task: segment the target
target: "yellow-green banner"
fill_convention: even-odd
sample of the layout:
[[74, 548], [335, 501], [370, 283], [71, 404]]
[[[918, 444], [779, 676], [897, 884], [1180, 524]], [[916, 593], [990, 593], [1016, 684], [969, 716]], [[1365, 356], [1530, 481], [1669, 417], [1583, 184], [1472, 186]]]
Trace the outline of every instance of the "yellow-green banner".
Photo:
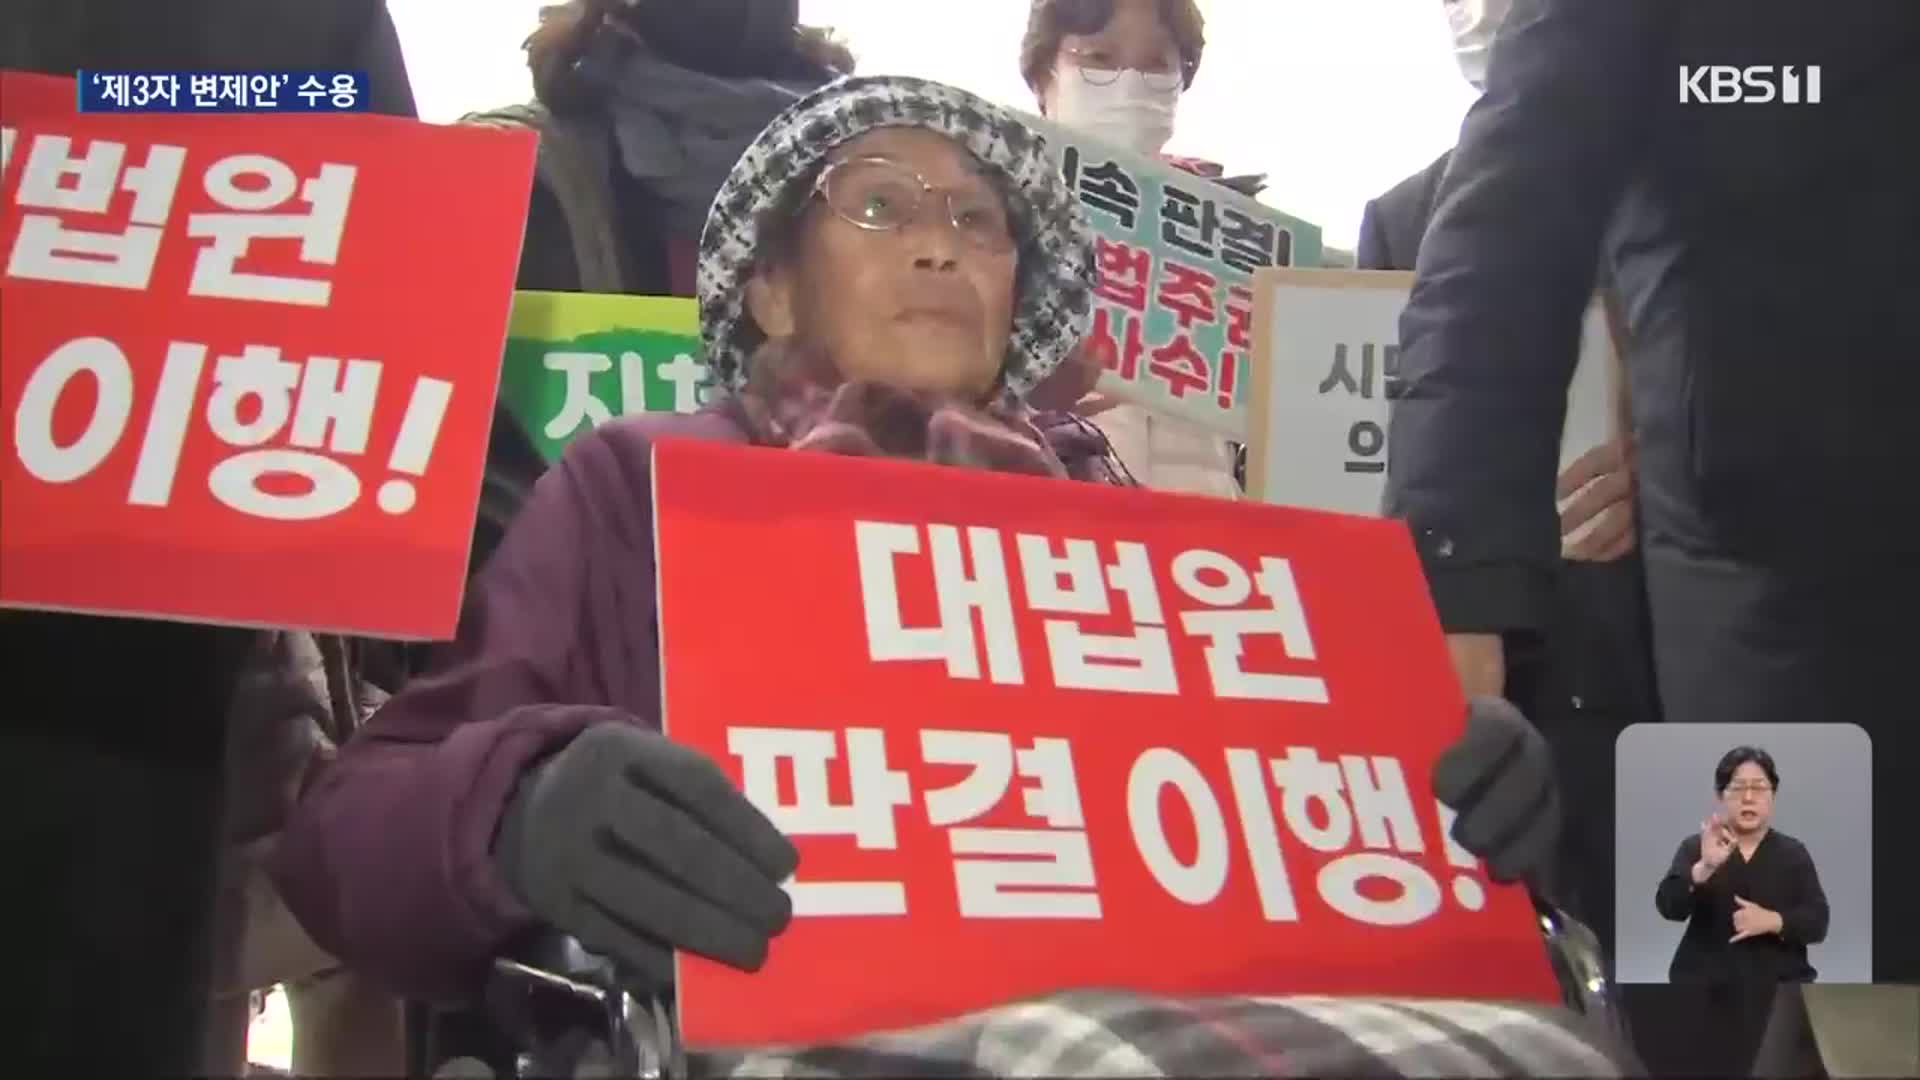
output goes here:
[[502, 370], [501, 399], [548, 460], [555, 460], [569, 440], [615, 416], [643, 412], [692, 412], [705, 403], [711, 388], [711, 375], [700, 346], [696, 303], [692, 299], [560, 292], [520, 291], [515, 296]]

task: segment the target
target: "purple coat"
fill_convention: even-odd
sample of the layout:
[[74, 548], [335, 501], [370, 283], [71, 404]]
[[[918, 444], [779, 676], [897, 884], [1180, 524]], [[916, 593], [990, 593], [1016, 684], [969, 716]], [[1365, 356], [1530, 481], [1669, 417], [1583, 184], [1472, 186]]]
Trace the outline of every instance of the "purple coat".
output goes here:
[[[578, 439], [536, 485], [505, 539], [469, 590], [455, 640], [438, 658], [432, 672], [411, 682], [362, 728], [303, 797], [282, 835], [271, 870], [286, 903], [317, 944], [352, 967], [406, 996], [466, 998], [480, 988], [495, 956], [535, 921], [500, 881], [489, 851], [501, 814], [522, 772], [594, 723], [621, 719], [658, 729], [660, 701], [651, 482], [651, 442], [663, 436], [746, 443], [746, 433], [725, 415], [712, 412], [691, 415], [642, 415], [615, 420]], [[1044, 434], [1065, 460], [1105, 454], [1104, 443], [1066, 420], [1042, 418]]]
[[658, 728], [660, 703], [650, 476], [652, 439], [664, 435], [743, 443], [745, 434], [722, 415], [627, 417], [579, 438], [536, 485], [502, 545], [472, 583], [455, 639], [431, 672], [412, 682], [369, 721], [304, 797], [282, 835], [272, 870], [285, 901], [318, 944], [350, 966], [403, 994], [431, 998], [464, 997], [476, 991], [507, 941], [534, 924], [532, 917], [509, 893], [493, 866], [489, 847], [504, 807], [524, 769], [594, 723], [619, 718]]

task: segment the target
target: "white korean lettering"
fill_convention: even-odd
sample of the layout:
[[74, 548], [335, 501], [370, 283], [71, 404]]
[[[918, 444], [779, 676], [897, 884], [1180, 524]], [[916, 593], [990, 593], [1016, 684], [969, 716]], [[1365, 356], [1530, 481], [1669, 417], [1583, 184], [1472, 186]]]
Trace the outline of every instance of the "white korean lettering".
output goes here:
[[1371, 758], [1355, 755], [1343, 755], [1340, 759], [1347, 794], [1364, 847], [1375, 850], [1394, 850], [1415, 854], [1425, 852], [1424, 840], [1400, 763], [1396, 758], [1377, 756]]
[[290, 437], [292, 445], [313, 450], [328, 446], [336, 452], [358, 454], [366, 450], [380, 382], [381, 365], [376, 362], [358, 359], [343, 361], [335, 357], [315, 356], [306, 360]]
[[967, 765], [970, 771], [964, 779], [948, 787], [926, 791], [923, 796], [930, 824], [943, 827], [967, 821], [987, 813], [999, 803], [1011, 782], [1015, 768], [1013, 741], [1006, 734], [970, 731], [925, 730], [921, 732], [921, 749], [923, 760], [930, 764]]
[[1230, 779], [1264, 917], [1269, 921], [1298, 921], [1298, 909], [1291, 881], [1282, 852], [1274, 810], [1269, 797], [1267, 772], [1258, 751], [1231, 748], [1226, 754]]
[[[209, 474], [209, 489], [222, 503], [239, 512], [271, 520], [286, 521], [309, 521], [331, 516], [350, 508], [360, 495], [360, 481], [352, 469], [342, 463], [314, 453], [275, 448], [250, 450], [218, 463]], [[261, 480], [270, 475], [300, 476], [307, 483], [307, 491], [296, 494], [284, 494], [261, 488]]]
[[223, 74], [219, 76], [220, 82], [219, 96], [231, 101], [238, 107], [245, 108], [249, 103], [247, 78], [243, 75]]
[[57, 214], [25, 214], [8, 262], [7, 274], [19, 278], [140, 290], [148, 287], [157, 260], [161, 239], [185, 159], [185, 149], [161, 144], [150, 147], [144, 165], [123, 167], [128, 148], [120, 142], [92, 139], [83, 157], [71, 157], [72, 140], [62, 135], [39, 135], [30, 147], [15, 198], [19, 205], [73, 214], [108, 215], [116, 191], [134, 193], [129, 222], [123, 230], [70, 228]]
[[0, 173], [4, 172], [11, 160], [12, 152], [17, 136], [16, 130], [10, 127], [0, 126]]
[[27, 157], [16, 198], [21, 206], [97, 215], [108, 214], [115, 192], [124, 191], [135, 195], [129, 219], [143, 225], [163, 225], [168, 217], [186, 156], [184, 148], [158, 144], [150, 147], [144, 165], [124, 167], [128, 147], [123, 143], [101, 139], [90, 140], [85, 154], [78, 158], [71, 156], [72, 141], [67, 135], [37, 135]]
[[[912, 803], [908, 775], [888, 766], [883, 731], [872, 728], [849, 728], [844, 733], [851, 800], [845, 805], [834, 804], [829, 793], [829, 765], [839, 757], [838, 739], [832, 730], [738, 727], [728, 729], [728, 750], [741, 760], [745, 795], [776, 827], [789, 836], [852, 836], [860, 849], [896, 849], [895, 808]], [[791, 880], [785, 884], [797, 916], [844, 915], [903, 915], [908, 910], [904, 885], [898, 881], [806, 882]], [[794, 798], [790, 803], [781, 799], [778, 768], [783, 761], [791, 764]]]
[[[995, 529], [974, 526], [966, 530], [967, 552], [963, 555], [960, 529], [945, 525], [929, 525], [927, 531], [940, 620], [936, 626], [911, 628], [904, 625], [897, 568], [899, 557], [921, 553], [920, 530], [911, 524], [859, 521], [855, 523], [855, 537], [870, 658], [876, 661], [944, 661], [950, 678], [979, 679], [980, 669], [972, 612], [980, 612], [990, 678], [994, 683], [1021, 684], [1024, 680], [1000, 535]], [[968, 575], [966, 554], [970, 555], [974, 573]]]
[[1452, 884], [1454, 901], [1468, 911], [1483, 911], [1488, 899], [1485, 887], [1476, 875], [1480, 865], [1479, 860], [1462, 846], [1452, 835], [1457, 813], [1436, 799], [1435, 804], [1443, 842], [1443, 847], [1449, 866], [1456, 871]]
[[393, 449], [389, 456], [388, 467], [405, 475], [388, 480], [376, 492], [376, 503], [386, 513], [396, 515], [407, 513], [415, 505], [417, 493], [414, 481], [406, 477], [424, 477], [441, 426], [452, 399], [455, 385], [447, 381], [422, 375], [417, 378]]
[[1146, 547], [1136, 543], [1117, 543], [1115, 563], [1103, 569], [1097, 547], [1092, 540], [1069, 539], [1064, 542], [1064, 554], [1056, 554], [1050, 538], [1020, 533], [1016, 539], [1028, 601], [1037, 612], [1104, 616], [1111, 612], [1109, 588], [1125, 595], [1135, 634], [1089, 634], [1073, 619], [1049, 619], [1044, 622], [1055, 683], [1064, 688], [1174, 695], [1180, 692], [1171, 647]]
[[174, 342], [169, 345], [127, 499], [130, 505], [160, 507], [169, 505], [176, 478], [178, 463], [183, 449], [208, 352], [205, 344]]
[[1002, 801], [1016, 773], [1037, 782], [1021, 791], [1025, 816], [1045, 821], [1050, 828], [953, 828], [949, 834], [955, 865], [958, 905], [962, 917], [1013, 918], [1099, 918], [1101, 910], [1081, 806], [1068, 741], [1055, 738], [1037, 738], [1031, 748], [1015, 751], [1012, 739], [1003, 733], [931, 730], [921, 732], [922, 758], [929, 764], [967, 766], [968, 776], [949, 787], [927, 791], [924, 796], [930, 824], [947, 827], [974, 820], [992, 811]]
[[[249, 344], [237, 355], [219, 357], [216, 362], [214, 388], [207, 407], [208, 426], [219, 439], [235, 447], [261, 446], [279, 433], [291, 417], [293, 392], [301, 377], [301, 364], [282, 359], [278, 347]], [[251, 420], [243, 420], [244, 404], [250, 400], [258, 403]]]
[[[83, 478], [100, 465], [117, 444], [126, 427], [132, 409], [133, 377], [126, 355], [113, 341], [98, 337], [84, 337], [64, 343], [37, 366], [27, 380], [14, 414], [14, 444], [23, 467], [33, 476], [46, 483], [63, 484]], [[68, 386], [83, 372], [92, 376], [97, 388], [95, 408], [82, 434], [66, 445], [58, 444], [52, 425], [55, 409]]]
[[[253, 239], [299, 239], [303, 261], [330, 266], [336, 262], [356, 176], [353, 166], [324, 163], [316, 176], [301, 182], [290, 167], [269, 155], [243, 154], [224, 158], [209, 167], [202, 182], [208, 196], [236, 213], [200, 213], [188, 215], [188, 235], [212, 241], [197, 256], [188, 291], [194, 295], [324, 307], [330, 301], [331, 283], [327, 279], [264, 274], [235, 270], [236, 261], [247, 255]], [[297, 193], [310, 209], [300, 213], [275, 212]], [[244, 175], [264, 180], [262, 187], [243, 186], [236, 181]]]
[[359, 84], [352, 74], [342, 73], [333, 76], [331, 83], [332, 91], [329, 99], [336, 109], [352, 109], [360, 92]]
[[[1186, 611], [1180, 616], [1186, 632], [1209, 637], [1206, 657], [1216, 696], [1226, 699], [1267, 700], [1325, 704], [1329, 701], [1326, 683], [1321, 677], [1247, 672], [1243, 667], [1246, 634], [1273, 634], [1279, 636], [1289, 659], [1307, 661], [1315, 659], [1314, 647], [1288, 559], [1262, 558], [1260, 572], [1252, 579], [1233, 558], [1208, 550], [1189, 550], [1174, 558], [1173, 576], [1181, 591], [1211, 608], [1233, 608], [1249, 600], [1255, 585], [1272, 602], [1266, 609]], [[1202, 574], [1219, 575], [1221, 583], [1210, 583]]]
[[[352, 506], [362, 490], [357, 474], [347, 465], [319, 454], [284, 448], [252, 449], [217, 463], [209, 475], [209, 488], [219, 501], [240, 512], [273, 521], [308, 521], [332, 516]], [[282, 359], [277, 347], [249, 344], [238, 355], [218, 357], [207, 413], [208, 426], [223, 443], [242, 448], [262, 447], [281, 433], [294, 414], [293, 391], [302, 382], [302, 364]], [[261, 481], [269, 475], [290, 475], [304, 479], [306, 490], [293, 494], [262, 488]], [[256, 400], [259, 408], [251, 420], [243, 420], [243, 403]], [[325, 431], [325, 420], [310, 421], [309, 429]], [[331, 408], [331, 399], [320, 407]]]
[[679, 413], [692, 413], [699, 408], [698, 390], [708, 375], [708, 367], [683, 352], [658, 368], [658, 375], [673, 388], [673, 410]]
[[[1425, 919], [1438, 910], [1441, 890], [1431, 874], [1418, 864], [1381, 850], [1342, 854], [1321, 867], [1315, 884], [1323, 901], [1350, 919], [1378, 926], [1403, 926]], [[1328, 853], [1345, 851], [1355, 839], [1355, 813], [1345, 797], [1347, 778], [1356, 774], [1353, 766], [1321, 760], [1316, 749], [1290, 746], [1285, 758], [1270, 761], [1272, 781], [1282, 789], [1282, 813], [1292, 834], [1309, 848]], [[1375, 812], [1375, 837], [1384, 848], [1391, 838], [1407, 844], [1407, 836], [1399, 831], [1396, 810], [1375, 794], [1370, 805]], [[1384, 877], [1400, 886], [1396, 895], [1389, 899], [1375, 898], [1360, 889], [1362, 881]], [[1371, 792], [1377, 785], [1365, 771], [1365, 759], [1352, 759]], [[1325, 825], [1315, 822], [1316, 805], [1325, 819]], [[1415, 822], [1412, 843], [1420, 843]], [[1394, 769], [1381, 771], [1398, 775], [1397, 762]]]
[[1100, 919], [1101, 903], [1097, 891], [1089, 840], [1083, 831], [999, 828], [955, 828], [950, 833], [953, 854], [976, 858], [956, 858], [955, 866], [960, 915], [972, 918], [1061, 918]]
[[[1393, 927], [1410, 925], [1426, 919], [1439, 910], [1441, 895], [1438, 883], [1423, 867], [1406, 859], [1380, 852], [1359, 852], [1338, 857], [1322, 867], [1316, 885], [1323, 901], [1349, 919], [1371, 925]], [[1370, 879], [1386, 879], [1399, 885], [1399, 894], [1391, 899], [1375, 899], [1361, 890], [1360, 884]]]
[[132, 88], [132, 77], [124, 75], [95, 73], [90, 76], [90, 80], [99, 92], [103, 101], [125, 108], [129, 104]]
[[[1291, 833], [1310, 849], [1323, 852], [1341, 851], [1350, 845], [1353, 833], [1353, 814], [1343, 795], [1344, 780], [1339, 764], [1322, 760], [1312, 747], [1289, 747], [1285, 758], [1270, 761], [1271, 779], [1282, 790], [1282, 813]], [[1326, 819], [1325, 826], [1315, 822], [1313, 810], [1317, 805]]]
[[577, 433], [584, 423], [596, 427], [613, 419], [608, 406], [592, 393], [591, 377], [611, 370], [612, 361], [606, 354], [579, 352], [557, 351], [545, 354], [542, 361], [545, 369], [564, 374], [564, 394], [560, 411], [545, 425], [544, 434], [550, 440], [565, 440]]
[[[1179, 752], [1165, 748], [1151, 748], [1137, 758], [1129, 774], [1126, 793], [1129, 821], [1135, 843], [1149, 871], [1171, 896], [1191, 906], [1203, 906], [1217, 898], [1226, 883], [1229, 867], [1227, 831], [1224, 816], [1203, 774]], [[1162, 792], [1169, 787], [1178, 793], [1194, 820], [1198, 846], [1192, 863], [1183, 863], [1170, 847], [1160, 815]]]

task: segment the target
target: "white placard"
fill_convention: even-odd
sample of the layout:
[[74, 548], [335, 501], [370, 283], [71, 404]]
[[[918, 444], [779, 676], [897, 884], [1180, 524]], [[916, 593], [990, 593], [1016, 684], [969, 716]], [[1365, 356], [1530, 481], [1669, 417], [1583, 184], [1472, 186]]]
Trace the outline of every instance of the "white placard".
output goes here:
[[[1412, 287], [1412, 272], [1327, 269], [1282, 269], [1261, 272], [1255, 283], [1257, 311], [1250, 407], [1248, 488], [1251, 497], [1276, 504], [1372, 515], [1380, 512], [1386, 477], [1390, 385], [1397, 385], [1399, 319]], [[1612, 338], [1603, 306], [1597, 297], [1586, 313], [1579, 361], [1570, 389], [1562, 441], [1561, 468], [1614, 436], [1615, 426], [1611, 376]]]

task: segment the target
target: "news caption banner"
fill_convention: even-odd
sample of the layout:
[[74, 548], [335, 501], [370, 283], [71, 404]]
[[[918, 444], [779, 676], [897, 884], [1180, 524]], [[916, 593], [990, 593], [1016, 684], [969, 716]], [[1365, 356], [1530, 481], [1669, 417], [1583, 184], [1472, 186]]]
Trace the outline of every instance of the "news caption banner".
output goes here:
[[[1413, 286], [1412, 272], [1332, 269], [1278, 268], [1260, 272], [1253, 286], [1256, 310], [1248, 434], [1248, 490], [1253, 499], [1276, 504], [1369, 515], [1379, 514], [1385, 489], [1391, 403], [1405, 391], [1399, 364], [1399, 320]], [[1596, 297], [1586, 313], [1576, 371], [1569, 392], [1561, 449], [1561, 468], [1619, 433], [1613, 338], [1604, 304]]]
[[259, 112], [351, 112], [366, 110], [370, 77], [364, 72], [334, 70], [190, 72], [158, 71], [81, 71], [74, 80], [78, 113], [134, 113], [181, 112], [222, 113]]
[[7, 432], [0, 485], [0, 606], [429, 638], [451, 636], [459, 607], [535, 152], [531, 133], [435, 126], [379, 116], [281, 116], [264, 123], [229, 116], [78, 114], [74, 80], [3, 71], [0, 83], [0, 405]]
[[1079, 197], [1095, 236], [1097, 284], [1092, 327], [1086, 342], [1105, 368], [1096, 389], [1114, 398], [1187, 420], [1231, 439], [1245, 438], [1251, 364], [1255, 273], [1274, 266], [1319, 266], [1323, 257], [1320, 228], [1166, 162], [1084, 137], [1039, 116], [1021, 117], [1044, 136], [1064, 178]]
[[[792, 924], [755, 975], [682, 954], [677, 989], [684, 1040], [692, 1048], [807, 1044], [921, 1024], [1056, 989], [1106, 987], [1172, 994], [1392, 994], [1559, 1001], [1527, 894], [1490, 883], [1482, 866], [1448, 839], [1452, 816], [1430, 790], [1430, 766], [1461, 729], [1464, 706], [1405, 526], [1376, 519], [926, 466], [671, 440], [655, 446], [654, 475], [665, 727], [676, 740], [709, 752], [801, 851]], [[715, 597], [754, 597], [756, 617], [745, 620]]]
[[502, 368], [501, 400], [548, 461], [556, 460], [571, 439], [615, 417], [644, 412], [694, 412], [707, 403], [716, 388], [699, 337], [697, 304], [689, 298], [531, 291], [516, 291]]

